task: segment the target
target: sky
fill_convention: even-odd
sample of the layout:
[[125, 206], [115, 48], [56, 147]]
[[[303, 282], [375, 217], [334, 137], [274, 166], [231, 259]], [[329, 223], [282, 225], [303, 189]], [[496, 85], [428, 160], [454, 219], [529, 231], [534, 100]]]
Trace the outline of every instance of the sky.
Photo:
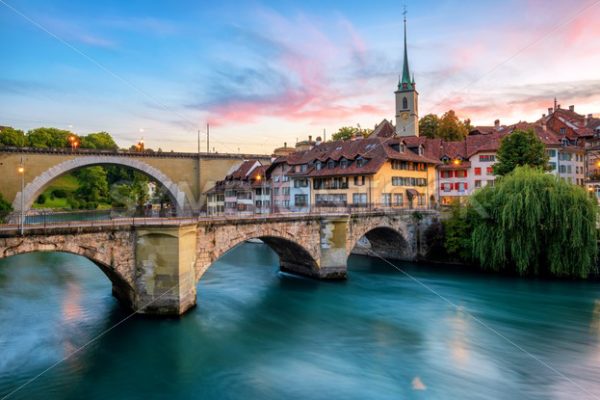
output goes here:
[[[84, 134], [100, 131], [111, 132], [121, 147], [128, 147], [142, 138], [148, 148], [181, 151], [197, 151], [197, 133], [200, 129], [202, 151], [206, 149], [206, 124], [210, 123], [210, 150], [221, 152], [270, 153], [277, 146], [334, 132], [342, 126], [373, 127], [385, 118], [393, 120], [395, 91], [402, 64], [402, 1], [218, 1], [176, 1], [117, 0], [93, 1], [0, 0], [0, 124], [26, 130], [47, 125]], [[420, 116], [454, 109], [461, 118], [470, 118], [474, 124], [491, 125], [496, 118], [505, 123], [539, 119], [556, 97], [563, 108], [574, 104], [577, 112], [600, 114], [600, 0], [442, 1], [407, 1], [409, 63], [418, 87]]]

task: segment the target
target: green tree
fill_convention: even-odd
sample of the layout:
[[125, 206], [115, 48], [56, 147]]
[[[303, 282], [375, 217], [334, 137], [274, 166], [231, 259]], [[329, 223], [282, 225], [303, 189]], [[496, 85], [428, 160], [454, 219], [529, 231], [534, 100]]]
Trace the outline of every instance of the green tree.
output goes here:
[[514, 170], [517, 166], [522, 166], [526, 165], [544, 170], [548, 170], [548, 157], [544, 145], [536, 134], [531, 130], [525, 131], [516, 129], [513, 133], [502, 138], [500, 146], [496, 156], [497, 162], [494, 166], [494, 174], [502, 176], [507, 174]]
[[520, 166], [511, 173], [505, 176], [493, 187], [488, 186], [478, 191], [472, 196], [470, 206], [474, 212], [472, 238], [473, 256], [483, 267], [489, 269], [516, 272], [522, 275], [563, 276], [586, 277], [596, 269], [597, 241], [596, 221], [598, 205], [589, 197], [585, 190], [535, 168]]
[[81, 137], [81, 148], [97, 149], [108, 150], [117, 150], [118, 146], [110, 134], [106, 132], [98, 132], [96, 133], [92, 133], [85, 136]]
[[436, 137], [449, 141], [456, 141], [463, 140], [469, 133], [463, 122], [460, 121], [453, 110], [449, 110], [440, 118], [436, 134]]
[[4, 127], [0, 132], [0, 145], [8, 146], [21, 147], [25, 146], [26, 142], [25, 136], [23, 131], [15, 129], [11, 127]]
[[0, 223], [1, 223], [5, 222], [6, 218], [13, 210], [11, 203], [4, 199], [3, 195], [0, 192]]
[[439, 124], [439, 117], [435, 114], [427, 114], [419, 120], [419, 134], [429, 138], [433, 138], [437, 137], [437, 135]]
[[40, 127], [27, 132], [27, 141], [29, 146], [37, 148], [63, 148], [70, 147], [69, 137], [74, 135], [72, 132], [55, 128]]
[[76, 192], [76, 199], [97, 204], [98, 203], [106, 200], [108, 196], [108, 183], [105, 169], [100, 166], [95, 166], [93, 167], [89, 167], [76, 171], [76, 175], [80, 181], [80, 185]]
[[337, 132], [332, 135], [332, 141], [343, 140], [348, 140], [359, 134], [366, 138], [374, 131], [372, 129], [356, 127], [345, 126], [347, 127], [341, 127]]
[[472, 208], [458, 204], [453, 204], [450, 208], [450, 214], [447, 218], [443, 220], [444, 234], [444, 247], [448, 256], [462, 262], [470, 263], [473, 260], [472, 255], [473, 251], [472, 248], [471, 235], [473, 228], [473, 212]]

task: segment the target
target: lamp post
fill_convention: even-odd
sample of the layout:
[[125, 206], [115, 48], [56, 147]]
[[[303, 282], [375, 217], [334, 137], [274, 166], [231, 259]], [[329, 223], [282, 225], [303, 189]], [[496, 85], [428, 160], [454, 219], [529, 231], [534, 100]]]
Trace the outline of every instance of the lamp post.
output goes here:
[[264, 200], [263, 185], [262, 178], [260, 174], [260, 172], [257, 176], [257, 180], [260, 182], [261, 186], [261, 193], [260, 208], [259, 213], [262, 214], [263, 212], [263, 198]]
[[21, 196], [20, 200], [21, 216], [21, 227], [20, 232], [21, 230], [21, 236], [25, 235], [24, 234], [24, 224], [25, 220], [24, 207], [24, 174], [25, 170], [23, 162], [23, 160], [21, 157], [21, 162], [18, 168], [18, 172], [21, 176]]

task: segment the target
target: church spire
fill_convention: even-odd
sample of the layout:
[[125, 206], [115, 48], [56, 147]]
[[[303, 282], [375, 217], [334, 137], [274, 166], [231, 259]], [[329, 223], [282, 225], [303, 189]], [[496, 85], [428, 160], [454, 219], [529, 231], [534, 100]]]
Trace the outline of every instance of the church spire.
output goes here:
[[407, 10], [406, 12], [406, 5], [403, 12], [404, 18], [404, 55], [402, 76], [400, 81], [398, 85], [398, 90], [409, 90], [413, 89], [414, 83], [414, 76], [411, 83], [411, 76], [409, 68], [407, 48], [407, 37], [406, 18]]

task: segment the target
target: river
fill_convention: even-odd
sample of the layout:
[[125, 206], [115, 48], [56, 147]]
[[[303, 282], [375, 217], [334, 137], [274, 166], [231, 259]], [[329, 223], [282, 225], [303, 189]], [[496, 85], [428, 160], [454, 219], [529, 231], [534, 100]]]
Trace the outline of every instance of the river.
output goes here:
[[[494, 399], [590, 399], [600, 396], [600, 284], [596, 282], [563, 282], [516, 279], [405, 263], [397, 264], [407, 275], [378, 260], [355, 256], [351, 257], [347, 282], [319, 282], [277, 272], [277, 256], [262, 244], [244, 244], [226, 254], [208, 270], [198, 285], [198, 306], [180, 319], [155, 319], [135, 316], [110, 329], [129, 315], [111, 295], [111, 283], [95, 265], [82, 257], [60, 253], [33, 253], [0, 260], [0, 399], [39, 374], [41, 375], [8, 397], [12, 399]], [[61, 359], [85, 347], [61, 363]]]

